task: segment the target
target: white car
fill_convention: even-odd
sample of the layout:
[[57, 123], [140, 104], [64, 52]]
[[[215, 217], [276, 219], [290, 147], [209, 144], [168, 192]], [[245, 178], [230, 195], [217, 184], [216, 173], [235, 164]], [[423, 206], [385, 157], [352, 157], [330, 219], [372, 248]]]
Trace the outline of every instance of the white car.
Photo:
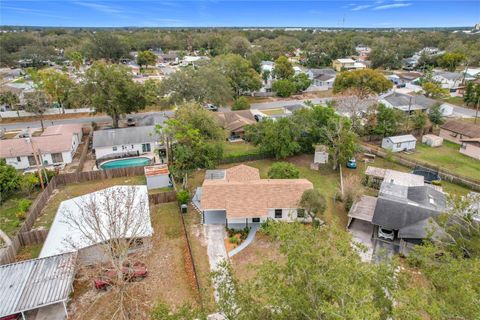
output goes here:
[[380, 227], [378, 229], [378, 237], [384, 239], [393, 241], [394, 239], [394, 232], [393, 230]]

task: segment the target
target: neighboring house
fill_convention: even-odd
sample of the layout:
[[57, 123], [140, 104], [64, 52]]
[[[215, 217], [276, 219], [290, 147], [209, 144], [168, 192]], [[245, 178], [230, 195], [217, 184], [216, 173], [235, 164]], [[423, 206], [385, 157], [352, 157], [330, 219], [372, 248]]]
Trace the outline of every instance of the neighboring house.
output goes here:
[[434, 81], [438, 82], [441, 84], [442, 88], [447, 89], [451, 92], [456, 92], [459, 87], [460, 87], [462, 83], [464, 78], [464, 74], [463, 73], [455, 72], [446, 72], [443, 71], [439, 72], [434, 72], [432, 77]]
[[468, 139], [461, 139], [461, 146], [459, 152], [466, 155], [476, 159], [480, 160], [480, 138], [472, 138]]
[[367, 46], [360, 44], [356, 46], [355, 51], [357, 52], [358, 58], [359, 60], [363, 61], [368, 60], [369, 56], [369, 55], [371, 52], [371, 48]]
[[93, 132], [93, 140], [92, 147], [95, 153], [96, 159], [104, 159], [145, 154], [146, 153], [150, 153], [161, 146], [159, 142], [160, 140], [159, 136], [155, 133], [155, 126], [141, 126], [139, 127], [132, 127], [113, 129], [101, 130]]
[[[106, 233], [103, 229], [108, 225], [108, 221], [111, 217], [111, 213], [104, 212], [105, 207], [100, 205], [97, 207], [98, 213], [96, 216], [101, 220], [98, 224], [99, 231], [94, 231], [90, 225], [86, 223], [84, 227], [86, 230], [80, 230], [70, 222], [73, 219], [83, 221], [83, 214], [80, 207], [87, 205], [93, 200], [96, 203], [106, 203], [105, 197], [111, 193], [103, 191], [111, 189], [117, 189], [119, 193], [124, 192], [127, 194], [127, 188], [135, 188], [135, 197], [130, 205], [135, 206], [141, 206], [143, 207], [133, 221], [134, 225], [125, 230], [119, 231], [130, 238], [134, 236], [138, 239], [137, 244], [141, 246], [146, 243], [153, 234], [153, 229], [151, 225], [147, 185], [130, 186], [122, 185], [118, 185], [109, 188], [77, 197], [61, 202], [39, 256], [41, 258], [69, 252], [78, 252], [78, 258], [82, 264], [92, 264], [106, 259], [101, 247], [101, 238], [95, 235], [99, 232], [103, 232], [107, 236], [111, 233]], [[126, 207], [128, 199], [113, 199], [120, 201], [118, 207]], [[117, 223], [124, 224], [120, 216]], [[131, 248], [133, 252], [137, 248]]]
[[167, 53], [162, 53], [157, 55], [159, 63], [171, 63], [176, 64], [179, 62], [179, 58], [177, 53], [175, 52], [171, 52]]
[[324, 69], [308, 69], [307, 74], [312, 83], [311, 87], [325, 87], [329, 89], [333, 87], [333, 84], [336, 77], [336, 71], [332, 69], [328, 68]]
[[21, 261], [0, 266], [0, 319], [65, 319], [68, 317], [67, 310], [67, 303], [71, 297], [70, 295], [73, 290], [73, 283], [75, 276], [77, 253], [67, 253], [48, 257]]
[[424, 75], [422, 74], [423, 73], [411, 71], [413, 72], [404, 72], [387, 76], [388, 79], [394, 84], [398, 86], [403, 85], [414, 82], [422, 77]]
[[[36, 137], [10, 139], [0, 140], [0, 158], [6, 160], [6, 163], [20, 170], [27, 169], [31, 167], [36, 167], [38, 163], [46, 166], [53, 165], [61, 165], [71, 163], [78, 147], [81, 142], [83, 134], [82, 128], [82, 124], [65, 124], [47, 127], [41, 135]], [[34, 151], [37, 156], [37, 162], [34, 155]]]
[[283, 221], [306, 220], [307, 216], [303, 210], [299, 208], [299, 202], [304, 191], [314, 188], [312, 183], [305, 179], [260, 179], [259, 169], [244, 165], [240, 165], [224, 170], [207, 170], [202, 187], [198, 189], [195, 197], [199, 202], [199, 209], [202, 214], [202, 220], [204, 224], [221, 224], [231, 228], [243, 228], [252, 224], [265, 222], [269, 218]]
[[0, 89], [1, 92], [7, 92], [7, 91], [11, 92], [15, 94], [19, 97], [19, 104], [23, 105], [24, 104], [26, 103], [26, 97], [27, 99], [29, 93], [35, 92], [35, 88], [33, 84], [33, 82], [29, 81], [22, 83], [15, 83], [15, 82], [4, 84]]
[[215, 113], [219, 121], [221, 127], [228, 131], [229, 137], [238, 137], [243, 138], [244, 132], [244, 128], [246, 125], [255, 124], [256, 122], [255, 118], [250, 110], [241, 110], [237, 111], [221, 112]]
[[461, 73], [465, 75], [465, 80], [468, 81], [472, 81], [478, 79], [480, 76], [480, 68], [467, 68]]
[[414, 56], [407, 58], [403, 59], [403, 64], [402, 68], [405, 70], [413, 70], [417, 67], [420, 57], [421, 56], [415, 55]]
[[440, 131], [439, 136], [449, 141], [459, 144], [461, 144], [463, 139], [467, 139], [480, 138], [480, 125], [478, 125], [458, 120], [450, 120], [445, 123], [440, 127]]
[[403, 151], [414, 150], [416, 146], [416, 140], [417, 140], [413, 135], [409, 134], [407, 135], [395, 136], [384, 138], [382, 141], [382, 148], [389, 150], [393, 152], [399, 152]]
[[366, 65], [349, 58], [345, 58], [343, 59], [337, 59], [333, 61], [333, 69], [334, 69], [338, 72], [345, 70], [352, 70], [365, 69]]
[[408, 114], [411, 114], [416, 111], [419, 110], [423, 112], [436, 103], [438, 103], [435, 100], [427, 98], [422, 95], [410, 95], [397, 92], [394, 91], [379, 97], [379, 102], [383, 104], [389, 108], [394, 108], [402, 111]]
[[273, 72], [274, 66], [274, 62], [272, 61], [261, 61], [261, 63], [260, 67], [261, 73], [266, 72], [264, 71], [270, 72], [270, 79], [271, 77]]
[[407, 254], [414, 245], [419, 244], [430, 235], [435, 238], [442, 237], [442, 232], [435, 220], [446, 208], [446, 195], [429, 185], [415, 186], [406, 186], [384, 181], [381, 185], [378, 198], [368, 196], [364, 196], [354, 204], [348, 214], [349, 220], [347, 226], [352, 234], [354, 241], [360, 242], [375, 253], [387, 250], [387, 254], [400, 253]]

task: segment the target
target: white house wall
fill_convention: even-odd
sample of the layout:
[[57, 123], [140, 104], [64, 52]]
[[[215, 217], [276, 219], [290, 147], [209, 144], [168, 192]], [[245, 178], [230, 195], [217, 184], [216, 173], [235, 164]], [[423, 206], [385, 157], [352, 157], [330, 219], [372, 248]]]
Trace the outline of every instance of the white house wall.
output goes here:
[[26, 156], [22, 156], [18, 158], [20, 158], [20, 161], [17, 161], [17, 157], [8, 158], [4, 159], [6, 160], [6, 164], [9, 165], [13, 166], [15, 169], [20, 170], [26, 169], [30, 166], [28, 161], [28, 157]]
[[124, 145], [119, 145], [115, 146], [117, 148], [115, 152], [113, 149], [114, 146], [105, 147], [99, 147], [95, 148], [95, 155], [97, 159], [99, 159], [105, 156], [114, 155], [120, 155], [125, 153], [138, 152], [139, 154], [143, 154], [146, 152], [143, 152], [142, 148], [142, 144], [144, 144], [149, 143], [151, 148], [152, 153], [157, 146], [155, 143], [151, 142], [145, 142], [143, 143], [132, 144]]

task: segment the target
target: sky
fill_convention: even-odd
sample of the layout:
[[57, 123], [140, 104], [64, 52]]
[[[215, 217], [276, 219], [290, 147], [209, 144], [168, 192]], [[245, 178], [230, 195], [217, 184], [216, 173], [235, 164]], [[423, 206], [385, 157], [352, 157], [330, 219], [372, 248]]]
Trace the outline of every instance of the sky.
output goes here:
[[404, 27], [441, 27], [472, 26], [480, 22], [480, 0], [342, 0], [326, 1], [322, 0], [310, 1], [217, 0], [195, 0], [191, 1], [165, 0], [116, 0], [104, 1], [82, 0], [0, 0], [0, 25], [56, 26], [77, 27], [122, 27], [126, 26], [147, 27], [290, 27], [366, 27], [381, 28]]

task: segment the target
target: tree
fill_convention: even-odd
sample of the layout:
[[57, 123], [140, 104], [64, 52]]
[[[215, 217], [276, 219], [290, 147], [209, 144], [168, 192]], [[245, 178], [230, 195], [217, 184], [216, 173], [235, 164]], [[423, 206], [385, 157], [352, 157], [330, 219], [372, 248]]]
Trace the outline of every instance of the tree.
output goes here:
[[466, 87], [465, 92], [463, 96], [463, 100], [464, 102], [467, 106], [473, 103], [475, 99], [475, 90], [473, 81], [468, 81]]
[[250, 109], [250, 103], [247, 97], [242, 96], [235, 99], [231, 109], [234, 111], [237, 110], [245, 110]]
[[44, 128], [43, 119], [44, 114], [49, 106], [50, 106], [46, 97], [45, 93], [41, 90], [37, 90], [29, 93], [24, 98], [26, 102], [25, 109], [28, 113], [29, 112], [33, 113], [40, 118], [41, 126], [43, 132]]
[[240, 55], [241, 56], [245, 58], [250, 51], [251, 49], [251, 43], [245, 37], [241, 36], [236, 36], [231, 39], [230, 38], [229, 47], [231, 53]]
[[426, 113], [425, 113], [420, 110], [418, 110], [414, 112], [410, 117], [413, 123], [413, 128], [418, 130], [424, 128], [427, 122], [428, 117]]
[[273, 164], [272, 165], [268, 172], [268, 178], [273, 179], [295, 179], [299, 178], [300, 173], [296, 166], [294, 164], [287, 162], [277, 162]]
[[95, 112], [104, 112], [112, 118], [114, 127], [118, 129], [118, 123], [121, 115], [127, 114], [141, 110], [146, 106], [146, 102], [143, 86], [134, 82], [131, 75], [125, 67], [120, 65], [108, 64], [101, 62], [96, 62], [86, 72], [84, 82], [85, 95], [89, 97], [91, 106], [95, 108]]
[[234, 92], [234, 97], [239, 97], [242, 93], [247, 92], [255, 91], [261, 88], [262, 82], [260, 75], [253, 69], [249, 61], [236, 54], [219, 55], [213, 60], [213, 65], [217, 67], [220, 73], [229, 79], [229, 82]]
[[372, 95], [364, 96], [362, 92], [357, 89], [347, 89], [337, 96], [334, 101], [335, 103], [335, 109], [342, 114], [346, 115], [351, 119], [352, 123], [352, 127], [355, 132], [359, 134], [361, 133], [363, 128], [362, 123], [362, 110], [364, 110], [370, 106], [375, 105], [378, 100], [376, 96]]
[[0, 203], [5, 201], [11, 193], [15, 191], [19, 186], [20, 181], [21, 177], [14, 167], [7, 165], [4, 159], [0, 159]]
[[442, 87], [441, 83], [436, 82], [432, 81], [425, 81], [427, 82], [422, 82], [422, 88], [424, 92], [426, 97], [437, 98], [442, 98], [448, 96], [448, 90], [443, 88]]
[[437, 103], [435, 104], [429, 108], [428, 113], [428, 117], [431, 123], [437, 126], [443, 124], [445, 120], [445, 118], [442, 111], [441, 104], [439, 103]]
[[371, 52], [368, 56], [372, 64], [372, 68], [377, 68], [382, 67], [386, 69], [398, 69], [402, 66], [401, 60], [398, 55], [396, 48], [390, 48], [385, 46], [374, 47]]
[[404, 116], [402, 111], [391, 108], [389, 108], [382, 104], [378, 104], [376, 119], [376, 124], [373, 129], [373, 133], [381, 135], [384, 137], [394, 135], [403, 122], [403, 118]]
[[309, 88], [312, 82], [309, 78], [307, 74], [303, 73], [299, 73], [299, 74], [294, 76], [293, 79], [296, 89], [297, 92], [302, 92]]
[[316, 189], [310, 189], [304, 191], [301, 198], [299, 203], [299, 207], [305, 209], [305, 211], [310, 217], [312, 221], [315, 225], [319, 218], [322, 216], [326, 209], [326, 200], [324, 196]]
[[286, 56], [281, 56], [276, 60], [275, 61], [275, 65], [273, 71], [273, 76], [278, 79], [287, 79], [291, 78], [294, 74], [294, 70], [292, 64], [288, 59]]
[[245, 136], [246, 140], [250, 141], [255, 145], [259, 145], [261, 151], [272, 155], [277, 159], [282, 159], [295, 154], [301, 150], [300, 144], [297, 141], [297, 137], [299, 136], [300, 132], [291, 119], [287, 118], [281, 118], [276, 121], [267, 119], [253, 125], [249, 125], [245, 127]]
[[356, 137], [355, 133], [351, 129], [351, 123], [348, 118], [337, 117], [328, 119], [327, 126], [320, 128], [323, 142], [328, 148], [330, 159], [332, 158], [333, 170], [336, 170], [342, 163], [346, 163], [348, 159], [352, 158], [356, 149], [355, 139]]
[[450, 71], [455, 71], [456, 67], [457, 67], [468, 58], [464, 54], [460, 53], [457, 53], [453, 52], [455, 53], [446, 53], [439, 57], [437, 61], [439, 65], [440, 66], [449, 70]]
[[274, 82], [273, 82], [272, 86], [272, 90], [280, 97], [288, 97], [295, 93], [297, 90], [296, 84], [291, 80], [289, 79], [281, 79]]
[[[134, 263], [140, 254], [142, 247], [136, 246], [136, 241], [150, 231], [150, 217], [145, 211], [148, 206], [148, 199], [134, 186], [119, 186], [112, 188], [104, 189], [75, 203], [77, 207], [75, 213], [66, 207], [62, 207], [64, 211], [64, 222], [79, 233], [80, 239], [69, 238], [65, 240], [73, 249], [78, 250], [79, 243], [96, 244], [116, 275], [109, 280], [113, 283], [112, 289], [117, 297], [111, 302], [117, 304], [117, 310], [111, 315], [118, 319], [128, 319], [131, 311], [126, 308], [126, 300], [130, 298], [126, 291], [131, 279], [124, 276], [124, 267]], [[130, 251], [136, 247], [135, 254]]]
[[40, 184], [40, 181], [37, 175], [32, 173], [30, 173], [22, 176], [19, 183], [19, 186], [22, 192], [30, 196], [32, 191]]
[[159, 90], [160, 95], [166, 97], [167, 103], [174, 104], [180, 104], [192, 101], [200, 103], [212, 103], [218, 105], [224, 105], [233, 98], [233, 90], [229, 83], [229, 78], [219, 72], [217, 68], [210, 66], [203, 66], [196, 69], [188, 69], [179, 71], [174, 73], [160, 83]]
[[326, 225], [321, 228], [307, 228], [299, 223], [285, 223], [270, 221], [263, 226], [264, 232], [278, 244], [280, 252], [285, 259], [285, 263], [273, 260], [267, 260], [256, 267], [256, 275], [252, 279], [239, 281], [227, 265], [214, 274], [214, 281], [219, 281], [219, 310], [230, 319], [367, 319], [388, 319], [392, 312], [393, 304], [390, 294], [395, 289], [394, 267], [389, 263], [367, 264], [362, 262], [352, 245], [350, 235], [333, 224]]
[[72, 64], [77, 71], [79, 71], [80, 68], [83, 64], [83, 56], [80, 52], [76, 51], [75, 51], [68, 53], [68, 58], [70, 59]]
[[345, 71], [338, 74], [334, 82], [333, 89], [333, 93], [338, 93], [343, 92], [348, 89], [356, 89], [363, 98], [372, 94], [378, 94], [388, 91], [392, 86], [392, 82], [385, 78], [383, 74], [377, 71], [370, 69], [363, 69], [361, 70]]
[[263, 80], [265, 84], [267, 83], [269, 79], [271, 74], [270, 70], [264, 70], [261, 75]]
[[50, 101], [58, 103], [64, 114], [64, 109], [65, 105], [69, 103], [70, 94], [74, 89], [75, 85], [74, 81], [65, 73], [56, 70], [52, 68], [43, 69], [38, 71], [39, 87], [43, 89]]
[[19, 110], [17, 106], [18, 102], [19, 104], [19, 99], [17, 95], [14, 93], [10, 91], [8, 91], [0, 93], [0, 102], [1, 104], [5, 104], [13, 110], [15, 110], [17, 111], [17, 115], [20, 116], [19, 114]]
[[112, 32], [103, 31], [101, 32], [97, 32], [92, 35], [89, 42], [86, 47], [86, 51], [89, 52], [90, 57], [96, 60], [105, 59], [108, 61], [117, 62], [123, 57], [127, 55], [128, 47]]
[[149, 65], [155, 65], [156, 59], [157, 59], [156, 55], [152, 52], [148, 50], [146, 50], [138, 53], [137, 59], [137, 63], [142, 69], [142, 66], [145, 66], [147, 69]]

